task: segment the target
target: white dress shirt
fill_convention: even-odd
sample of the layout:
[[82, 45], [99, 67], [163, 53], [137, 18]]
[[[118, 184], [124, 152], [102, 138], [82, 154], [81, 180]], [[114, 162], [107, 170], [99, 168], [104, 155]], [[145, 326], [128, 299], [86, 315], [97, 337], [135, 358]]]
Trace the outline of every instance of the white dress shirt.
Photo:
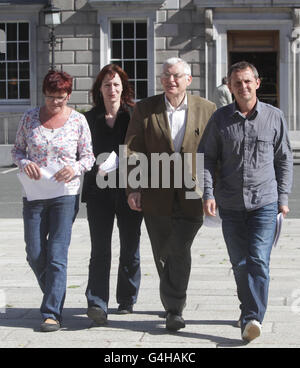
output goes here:
[[168, 100], [165, 95], [165, 102], [167, 111], [167, 115], [169, 124], [175, 152], [180, 152], [185, 132], [187, 115], [188, 108], [187, 103], [187, 95], [184, 99], [180, 105], [175, 109]]

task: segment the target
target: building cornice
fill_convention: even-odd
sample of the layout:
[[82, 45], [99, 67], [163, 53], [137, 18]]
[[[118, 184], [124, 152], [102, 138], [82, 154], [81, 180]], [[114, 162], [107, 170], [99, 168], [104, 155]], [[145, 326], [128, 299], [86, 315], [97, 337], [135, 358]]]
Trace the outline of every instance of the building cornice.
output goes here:
[[14, 13], [18, 13], [22, 12], [26, 14], [30, 13], [34, 13], [41, 10], [45, 5], [45, 0], [35, 1], [24, 1], [18, 0], [16, 1], [4, 1], [0, 2], [0, 14], [6, 12], [13, 14]]
[[252, 1], [246, 0], [194, 0], [194, 5], [198, 8], [230, 8], [234, 7], [239, 8], [251, 8], [262, 7], [266, 8], [271, 7], [292, 7], [292, 8], [300, 6], [300, 0], [296, 0], [292, 1], [288, 0], [250, 0]]
[[165, 2], [165, 0], [121, 0], [117, 1], [111, 0], [88, 0], [88, 2], [92, 8], [94, 8], [98, 10], [109, 11], [113, 9], [120, 11], [128, 10], [133, 11], [140, 10], [142, 9], [147, 11], [152, 10], [157, 10], [161, 8]]

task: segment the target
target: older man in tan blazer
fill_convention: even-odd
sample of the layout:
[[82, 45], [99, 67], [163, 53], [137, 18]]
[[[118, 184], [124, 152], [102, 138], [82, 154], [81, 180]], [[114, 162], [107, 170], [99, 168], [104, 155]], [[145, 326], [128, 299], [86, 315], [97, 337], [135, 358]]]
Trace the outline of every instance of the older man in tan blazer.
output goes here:
[[[196, 185], [192, 188], [186, 187], [183, 173], [186, 169], [182, 167], [181, 176], [175, 168], [178, 163], [184, 163], [184, 153], [192, 154], [193, 158], [190, 171], [192, 179], [196, 182], [196, 153], [204, 129], [210, 117], [216, 108], [215, 104], [198, 96], [191, 95], [185, 91], [192, 81], [191, 70], [189, 66], [184, 60], [177, 58], [171, 58], [164, 63], [161, 78], [164, 93], [144, 99], [136, 104], [127, 132], [125, 142], [128, 148], [128, 155], [142, 155], [147, 158], [148, 166], [148, 180], [147, 185], [133, 188], [129, 179], [128, 190], [128, 203], [132, 210], [143, 211], [145, 222], [151, 243], [155, 262], [160, 278], [160, 295], [162, 303], [166, 311], [166, 329], [176, 331], [186, 326], [182, 314], [186, 301], [186, 295], [191, 267], [191, 245], [203, 221], [202, 201], [201, 196], [193, 196], [189, 200], [187, 194], [198, 190]], [[168, 173], [165, 172], [166, 166], [160, 165], [158, 170], [159, 176], [158, 184], [153, 189], [153, 171], [158, 168], [153, 166], [154, 154], [165, 154], [174, 158], [168, 168]], [[163, 185], [161, 176], [167, 174], [170, 181], [168, 186]], [[129, 176], [133, 169], [137, 169], [138, 164], [128, 166]], [[180, 183], [178, 186], [178, 174]]]

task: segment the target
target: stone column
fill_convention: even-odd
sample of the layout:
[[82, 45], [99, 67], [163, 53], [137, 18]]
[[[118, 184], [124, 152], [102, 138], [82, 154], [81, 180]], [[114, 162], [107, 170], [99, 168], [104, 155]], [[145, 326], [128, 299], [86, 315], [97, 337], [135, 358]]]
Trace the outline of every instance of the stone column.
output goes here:
[[205, 82], [206, 98], [212, 101], [214, 100], [214, 96], [216, 85], [216, 69], [215, 60], [216, 62], [215, 44], [213, 24], [213, 9], [205, 9], [204, 17], [205, 19], [205, 72], [206, 70], [205, 77]]
[[291, 100], [290, 106], [289, 129], [292, 131], [300, 131], [300, 103], [299, 105], [300, 97], [300, 8], [293, 8], [293, 30], [290, 39], [290, 61], [291, 71], [290, 86]]

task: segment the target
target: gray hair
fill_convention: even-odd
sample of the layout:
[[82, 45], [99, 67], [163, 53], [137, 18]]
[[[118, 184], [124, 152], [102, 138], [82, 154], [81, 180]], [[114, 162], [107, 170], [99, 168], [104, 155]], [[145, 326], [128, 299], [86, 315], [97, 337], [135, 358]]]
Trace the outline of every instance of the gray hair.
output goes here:
[[168, 66], [174, 65], [178, 63], [182, 63], [184, 67], [184, 73], [189, 76], [191, 76], [191, 69], [188, 63], [184, 60], [180, 58], [176, 57], [172, 57], [168, 59], [163, 63], [163, 71], [167, 65]]

